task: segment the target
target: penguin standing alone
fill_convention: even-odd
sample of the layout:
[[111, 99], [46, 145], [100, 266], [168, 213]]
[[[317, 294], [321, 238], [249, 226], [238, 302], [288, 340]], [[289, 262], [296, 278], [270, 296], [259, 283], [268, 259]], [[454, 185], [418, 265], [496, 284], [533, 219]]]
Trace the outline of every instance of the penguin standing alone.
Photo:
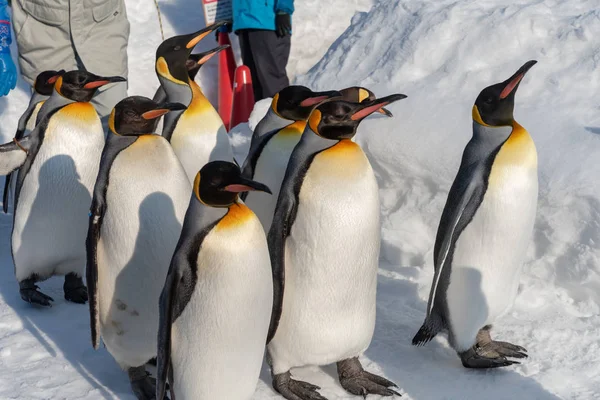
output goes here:
[[351, 141], [361, 120], [387, 104], [405, 98], [405, 94], [396, 94], [365, 103], [352, 103], [335, 99], [323, 102], [312, 111], [306, 128], [290, 159], [280, 193], [268, 240], [274, 279], [274, 304], [268, 340], [268, 352], [275, 390], [290, 400], [324, 400], [314, 385], [292, 379], [289, 369], [306, 365], [322, 365], [337, 362], [339, 380], [345, 390], [356, 395], [376, 394], [390, 396], [398, 393], [388, 387], [396, 386], [386, 379], [364, 371], [357, 357], [369, 347], [375, 326], [377, 270], [379, 261], [380, 235], [378, 186], [370, 163], [358, 144]]
[[303, 86], [288, 86], [275, 95], [270, 108], [266, 115], [257, 126], [253, 134], [249, 153], [243, 165], [242, 171], [244, 176], [249, 179], [255, 179], [266, 184], [273, 192], [273, 196], [260, 192], [249, 192], [242, 194], [242, 199], [250, 207], [260, 220], [266, 233], [269, 230], [276, 204], [279, 191], [291, 153], [298, 142], [305, 128], [307, 119], [312, 109], [316, 104], [332, 97], [340, 96], [340, 92], [335, 91], [319, 92], [314, 92]]
[[485, 88], [478, 96], [472, 111], [473, 121], [473, 136], [465, 148], [460, 168], [450, 190], [438, 229], [434, 251], [435, 272], [424, 323], [411, 342], [415, 345], [424, 345], [441, 331], [448, 331], [450, 343], [459, 355], [464, 366], [470, 368], [483, 368], [502, 367], [517, 363], [505, 357], [525, 358], [527, 354], [523, 347], [504, 342], [493, 341], [490, 336], [491, 324], [510, 309], [517, 292], [520, 274], [533, 228], [537, 206], [538, 187], [537, 154], [534, 142], [526, 130], [515, 121], [513, 115], [515, 94], [523, 77], [537, 61], [529, 61], [506, 81]]
[[[87, 302], [87, 292], [82, 280], [82, 275], [85, 264], [85, 249], [84, 240], [87, 223], [87, 212], [105, 138], [98, 113], [89, 102], [100, 87], [109, 83], [126, 81], [121, 77], [102, 77], [83, 71], [71, 71], [58, 78], [53, 89], [58, 93], [52, 96], [54, 108], [39, 122], [31, 133], [22, 139], [0, 146], [0, 174], [5, 175], [19, 168], [13, 217], [12, 254], [22, 299], [28, 302], [48, 306], [53, 299], [37, 290], [36, 282], [45, 280], [53, 275], [65, 275], [64, 294], [67, 300], [79, 303]], [[41, 114], [50, 101], [48, 99], [40, 111]]]
[[[16, 140], [21, 140], [25, 133], [34, 129], [40, 108], [53, 92], [54, 85], [57, 79], [66, 72], [63, 70], [57, 71], [49, 70], [41, 73], [37, 76], [33, 86], [33, 93], [27, 108], [18, 121], [17, 131], [14, 136]], [[9, 204], [8, 199], [11, 188], [11, 184], [13, 175], [12, 173], [6, 176], [3, 197], [3, 212], [8, 214], [8, 208]], [[14, 191], [14, 187], [11, 189]]]
[[[218, 113], [202, 92], [199, 86], [190, 78], [186, 64], [194, 47], [202, 39], [226, 22], [219, 22], [192, 34], [178, 36], [167, 39], [158, 47], [156, 54], [156, 73], [169, 101], [183, 104], [188, 107], [182, 112], [175, 112], [164, 117], [162, 136], [169, 141], [182, 164], [191, 183], [194, 179], [198, 170], [209, 161], [216, 160], [233, 161], [233, 152], [226, 129]], [[200, 61], [204, 62], [225, 47], [221, 46], [205, 53]]]
[[159, 313], [158, 304], [160, 293], [166, 278], [170, 259], [176, 246], [189, 197], [191, 186], [180, 163], [166, 139], [152, 133], [156, 125], [155, 119], [172, 110], [185, 109], [181, 104], [158, 104], [144, 97], [135, 96], [119, 101], [109, 117], [109, 135], [103, 153], [91, 208], [87, 241], [87, 281], [89, 289], [92, 344], [97, 349], [101, 337], [108, 350], [120, 366], [128, 371], [131, 386], [138, 399], [154, 399], [155, 384], [145, 371], [145, 363], [156, 356]]
[[213, 161], [204, 166], [196, 176], [193, 193], [186, 215], [183, 230], [173, 257], [165, 285], [160, 300], [160, 320], [159, 335], [157, 399], [162, 400], [168, 374], [172, 399], [218, 399], [239, 400], [250, 399], [255, 390], [262, 364], [273, 301], [272, 275], [266, 236], [254, 213], [239, 199], [238, 192], [256, 190], [270, 193], [269, 188], [263, 184], [243, 178], [239, 167], [231, 162]]

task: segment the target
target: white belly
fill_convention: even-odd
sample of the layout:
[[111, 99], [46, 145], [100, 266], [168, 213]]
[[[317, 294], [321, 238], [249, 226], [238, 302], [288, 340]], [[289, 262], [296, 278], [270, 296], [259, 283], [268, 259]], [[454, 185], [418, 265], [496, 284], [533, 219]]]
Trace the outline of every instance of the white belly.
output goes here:
[[192, 112], [189, 110], [183, 113], [179, 119], [176, 126], [171, 139], [171, 144], [176, 154], [184, 168], [190, 182], [194, 181], [196, 175], [205, 164], [211, 161], [221, 160], [226, 161], [233, 162], [233, 152], [226, 129], [218, 115], [212, 115], [215, 109], [210, 109], [203, 112]]
[[86, 103], [76, 103], [63, 108], [52, 117], [48, 125], [42, 145], [22, 185], [15, 216], [12, 240], [16, 276], [18, 280], [22, 280], [36, 273], [42, 280], [54, 274], [61, 275], [72, 272], [82, 275], [84, 271], [86, 255], [85, 242], [88, 225], [88, 215], [91, 202], [91, 195], [98, 171], [100, 158], [104, 143], [104, 135], [99, 118], [92, 106]]
[[359, 355], [368, 347], [374, 330], [376, 307], [376, 283], [380, 242], [379, 207], [377, 184], [370, 165], [358, 146], [354, 149], [349, 149], [350, 155], [317, 155], [306, 175], [299, 196], [298, 213], [286, 243], [285, 287], [282, 314], [277, 332], [268, 348], [273, 361], [273, 371], [277, 374], [302, 365], [323, 365]]
[[538, 186], [536, 169], [513, 167], [494, 171], [498, 173], [496, 183], [490, 184], [482, 202], [472, 221], [463, 231], [456, 243], [451, 269], [450, 283], [447, 292], [447, 301], [451, 326], [457, 350], [462, 351], [473, 345], [475, 336], [480, 328], [492, 322], [510, 309], [517, 292], [520, 274], [530, 240], [536, 213]]
[[175, 394], [177, 399], [245, 400], [251, 397], [256, 388], [262, 363], [273, 301], [271, 267], [265, 235], [257, 218], [253, 216], [248, 222], [232, 229], [214, 229], [204, 240], [198, 259], [198, 280], [192, 297], [181, 315], [172, 325], [172, 359]]
[[141, 138], [118, 155], [111, 168], [106, 196], [106, 212], [103, 220], [98, 248], [98, 295], [101, 335], [108, 350], [122, 367], [134, 367], [142, 365], [156, 355], [158, 324], [158, 303], [172, 256], [179, 237], [183, 219], [189, 202], [190, 184], [180, 164], [166, 140], [159, 136], [154, 135]]
[[300, 139], [302, 135], [275, 135], [267, 144], [264, 148], [256, 164], [253, 180], [267, 185], [272, 190], [272, 195], [257, 191], [249, 192], [245, 202], [255, 213], [259, 219], [264, 229], [267, 234], [270, 229], [282, 182], [284, 178], [289, 159], [294, 148]]

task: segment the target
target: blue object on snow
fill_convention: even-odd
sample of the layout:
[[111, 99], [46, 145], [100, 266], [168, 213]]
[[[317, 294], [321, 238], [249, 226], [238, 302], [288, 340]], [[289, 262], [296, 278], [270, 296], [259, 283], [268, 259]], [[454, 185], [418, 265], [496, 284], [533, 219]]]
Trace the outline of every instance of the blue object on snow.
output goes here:
[[294, 4], [293, 0], [232, 0], [233, 16], [233, 32], [237, 31], [241, 29], [251, 29], [270, 30], [275, 31], [275, 19], [276, 13], [285, 13], [292, 15], [294, 11]]
[[16, 67], [12, 59], [10, 52], [10, 45], [12, 41], [11, 32], [10, 14], [7, 9], [8, 5], [6, 0], [0, 0], [0, 96], [5, 96], [11, 90], [15, 88], [17, 79], [17, 74]]

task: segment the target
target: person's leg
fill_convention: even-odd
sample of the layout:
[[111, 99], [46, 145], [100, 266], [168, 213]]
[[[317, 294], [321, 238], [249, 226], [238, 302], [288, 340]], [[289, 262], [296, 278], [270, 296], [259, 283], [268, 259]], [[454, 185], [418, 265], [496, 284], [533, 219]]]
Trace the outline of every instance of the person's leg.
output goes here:
[[249, 39], [249, 31], [245, 30], [241, 30], [239, 33], [239, 39], [240, 47], [243, 63], [250, 69], [251, 73], [252, 83], [255, 102], [263, 98], [262, 93], [262, 88], [260, 82], [258, 78], [257, 72], [252, 53], [251, 45]]
[[[80, 68], [101, 76], [120, 76], [128, 79], [128, 64], [127, 51], [130, 27], [124, 2], [122, 0], [114, 3], [110, 2], [94, 7], [91, 11], [81, 8], [81, 4], [72, 4], [71, 24], [73, 44], [76, 50], [78, 64]], [[106, 131], [108, 117], [116, 104], [127, 96], [128, 82], [110, 84], [100, 89], [93, 99], [92, 102], [101, 118]]]
[[262, 94], [261, 98], [272, 97], [282, 89], [289, 85], [289, 80], [286, 72], [286, 68], [289, 56], [291, 40], [290, 36], [279, 38], [274, 31], [261, 30], [249, 32], [249, 40], [253, 57], [257, 72], [257, 77], [262, 88]]
[[[39, 7], [30, 2], [12, 1], [12, 14], [13, 24], [18, 51], [18, 59], [22, 78], [32, 86], [38, 74], [47, 70], [62, 70], [69, 71], [77, 68], [70, 38], [68, 2], [64, 5], [57, 3], [56, 8]], [[40, 20], [48, 21], [48, 24], [40, 22]], [[64, 7], [64, 9], [57, 8]]]

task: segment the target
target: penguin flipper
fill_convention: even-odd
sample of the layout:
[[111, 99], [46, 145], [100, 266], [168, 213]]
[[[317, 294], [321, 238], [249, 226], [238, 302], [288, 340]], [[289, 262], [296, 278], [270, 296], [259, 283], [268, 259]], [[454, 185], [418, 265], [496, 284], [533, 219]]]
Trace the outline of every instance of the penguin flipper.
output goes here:
[[86, 280], [88, 288], [88, 296], [90, 316], [91, 338], [94, 349], [98, 349], [100, 336], [99, 327], [100, 328], [98, 302], [98, 290], [97, 286], [98, 276], [97, 251], [97, 247], [100, 236], [101, 226], [105, 208], [103, 202], [94, 197], [90, 214], [88, 232], [86, 240], [86, 254], [87, 258], [86, 269]]
[[[27, 124], [35, 109], [38, 104], [34, 102], [31, 102], [28, 107], [19, 119], [16, 133], [15, 134], [15, 139], [19, 141], [23, 138], [26, 128]], [[10, 184], [13, 177], [14, 172], [7, 174], [6, 176], [3, 194], [3, 212], [6, 214], [8, 211], [10, 188]]]
[[159, 86], [156, 91], [154, 97], [151, 99], [155, 102], [159, 103], [159, 104], [163, 103], [167, 101], [167, 95], [163, 87], [161, 86]]
[[2, 145], [0, 145], [0, 175], [7, 175], [14, 171], [23, 165], [27, 158], [32, 142], [28, 136], [20, 140], [14, 139], [10, 142]]
[[156, 386], [156, 399], [161, 400], [165, 397], [167, 377], [171, 386], [170, 391], [172, 396], [173, 391], [172, 366], [170, 354], [171, 354], [171, 334], [172, 324], [174, 319], [175, 309], [180, 309], [177, 298], [178, 288], [178, 283], [182, 280], [183, 276], [178, 267], [182, 261], [190, 267], [186, 257], [179, 257], [179, 253], [177, 249], [171, 263], [163, 289], [160, 296], [159, 305], [159, 321], [158, 342], [157, 363]]
[[[241, 168], [242, 172], [242, 176], [248, 179], [253, 179], [257, 162], [264, 148], [268, 142], [280, 130], [274, 130], [259, 137], [255, 137], [253, 135], [249, 151], [247, 156]], [[240, 197], [245, 201], [248, 195], [248, 192], [243, 192]]]
[[442, 274], [449, 274], [448, 265], [451, 261], [456, 242], [464, 229], [470, 222], [478, 209], [487, 188], [485, 162], [467, 167], [462, 165], [450, 190], [446, 204], [439, 225], [434, 248], [434, 263], [435, 273], [428, 303], [426, 325], [428, 319], [433, 318], [436, 295], [440, 292], [439, 287]]

